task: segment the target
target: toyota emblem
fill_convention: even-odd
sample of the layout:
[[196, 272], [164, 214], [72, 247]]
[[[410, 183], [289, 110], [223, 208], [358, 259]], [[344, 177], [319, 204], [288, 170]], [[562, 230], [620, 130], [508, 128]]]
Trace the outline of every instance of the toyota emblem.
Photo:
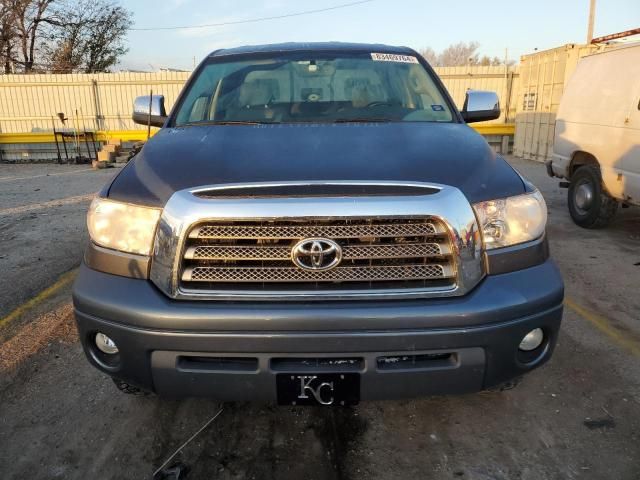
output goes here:
[[309, 238], [300, 241], [292, 248], [291, 257], [295, 265], [304, 270], [320, 271], [332, 269], [338, 265], [342, 259], [342, 250], [340, 246], [332, 240], [324, 238]]

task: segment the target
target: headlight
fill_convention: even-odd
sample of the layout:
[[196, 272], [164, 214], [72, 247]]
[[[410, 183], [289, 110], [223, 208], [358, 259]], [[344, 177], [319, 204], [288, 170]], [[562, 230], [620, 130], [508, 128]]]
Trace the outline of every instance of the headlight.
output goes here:
[[478, 217], [483, 236], [485, 248], [490, 249], [503, 247], [517, 244], [537, 239], [544, 233], [547, 219], [547, 212], [546, 203], [538, 190], [532, 193], [474, 204], [474, 208]]
[[149, 255], [151, 251], [157, 223], [161, 213], [160, 209], [138, 206], [109, 200], [102, 198], [95, 198], [90, 206], [87, 218], [88, 229], [92, 242], [104, 247], [134, 254]]

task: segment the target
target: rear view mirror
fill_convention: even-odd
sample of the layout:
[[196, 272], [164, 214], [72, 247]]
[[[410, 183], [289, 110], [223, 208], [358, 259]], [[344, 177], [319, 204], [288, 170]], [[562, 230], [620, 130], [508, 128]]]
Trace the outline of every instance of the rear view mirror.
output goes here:
[[500, 115], [500, 111], [499, 98], [495, 92], [487, 91], [482, 91], [470, 90], [466, 92], [465, 100], [461, 114], [466, 123], [470, 123], [497, 119]]
[[134, 102], [133, 109], [132, 119], [135, 123], [143, 125], [149, 125], [157, 127], [162, 127], [167, 119], [164, 103], [164, 95], [155, 95], [151, 96], [147, 95], [137, 97]]

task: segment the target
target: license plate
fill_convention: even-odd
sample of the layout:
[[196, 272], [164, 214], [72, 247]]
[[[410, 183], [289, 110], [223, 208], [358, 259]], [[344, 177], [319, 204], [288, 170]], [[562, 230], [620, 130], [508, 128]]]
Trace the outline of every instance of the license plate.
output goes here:
[[325, 405], [330, 406], [334, 405], [341, 406], [354, 405], [358, 404], [360, 395], [360, 377], [359, 373], [325, 374], [321, 373], [315, 374], [283, 374], [276, 375], [278, 404], [283, 405]]

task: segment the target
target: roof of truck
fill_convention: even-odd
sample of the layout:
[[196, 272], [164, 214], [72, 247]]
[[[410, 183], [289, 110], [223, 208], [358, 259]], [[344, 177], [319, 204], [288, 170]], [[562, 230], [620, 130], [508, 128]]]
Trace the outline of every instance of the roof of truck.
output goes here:
[[336, 42], [290, 42], [288, 43], [244, 46], [217, 50], [211, 53], [208, 57], [216, 57], [230, 55], [234, 55], [256, 53], [298, 51], [360, 51], [382, 53], [394, 53], [414, 55], [415, 51], [408, 47], [402, 46], [393, 46], [381, 44], [354, 43]]

